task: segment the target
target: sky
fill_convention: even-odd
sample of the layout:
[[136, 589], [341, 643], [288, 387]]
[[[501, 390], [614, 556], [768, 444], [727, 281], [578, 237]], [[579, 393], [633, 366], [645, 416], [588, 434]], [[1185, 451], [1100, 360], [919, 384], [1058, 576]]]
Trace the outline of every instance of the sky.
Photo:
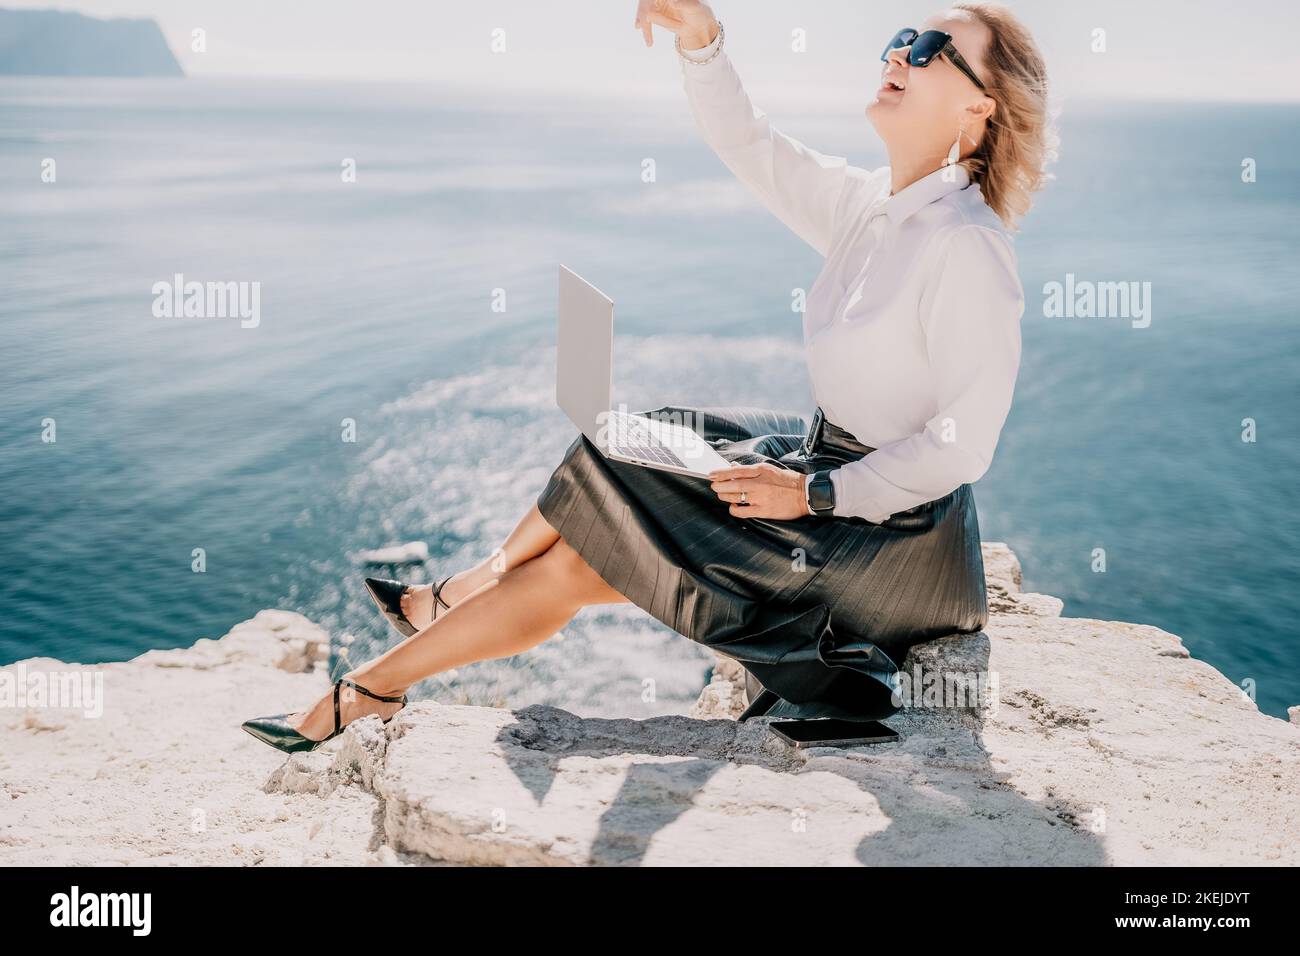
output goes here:
[[[97, 17], [154, 17], [189, 75], [288, 76], [364, 81], [418, 80], [482, 91], [614, 95], [677, 95], [670, 36], [662, 33], [649, 51], [632, 25], [636, 0], [266, 0], [26, 0], [6, 7], [74, 10]], [[1009, 5], [1034, 32], [1046, 56], [1056, 98], [1062, 99], [1300, 101], [1300, 50], [1285, 39], [1300, 34], [1300, 3], [1286, 0], [1009, 0]], [[775, 92], [796, 90], [835, 110], [875, 89], [881, 48], [898, 27], [916, 26], [943, 6], [933, 0], [884, 3], [872, 0], [719, 0], [711, 5], [727, 28], [728, 52], [748, 79]], [[793, 52], [794, 30], [805, 31], [807, 52]], [[192, 50], [193, 30], [205, 30], [206, 51]], [[505, 52], [492, 52], [494, 30], [504, 31]], [[1105, 51], [1092, 50], [1097, 29], [1105, 30]], [[1266, 37], [1284, 40], [1268, 50]]]

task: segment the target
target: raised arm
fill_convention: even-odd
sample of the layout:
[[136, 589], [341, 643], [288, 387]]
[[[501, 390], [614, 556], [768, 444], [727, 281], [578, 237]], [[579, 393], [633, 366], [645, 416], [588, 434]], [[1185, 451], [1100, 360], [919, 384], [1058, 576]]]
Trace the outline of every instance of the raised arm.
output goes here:
[[854, 191], [845, 187], [854, 170], [845, 158], [826, 155], [809, 148], [776, 129], [764, 113], [753, 106], [725, 50], [726, 36], [708, 6], [691, 0], [641, 0], [637, 21], [651, 43], [650, 24], [658, 24], [679, 35], [684, 86], [692, 113], [708, 144], [735, 175], [771, 212], [823, 256], [827, 254], [846, 197]]
[[1020, 321], [1025, 301], [1009, 239], [987, 227], [967, 223], [937, 236], [931, 253], [939, 258], [936, 284], [922, 297], [922, 316], [930, 365], [938, 384], [934, 413], [918, 433], [888, 444], [830, 473], [836, 496], [835, 515], [858, 515], [879, 523], [891, 515], [946, 495], [964, 483], [974, 482], [988, 469], [1011, 403], [1021, 352]]

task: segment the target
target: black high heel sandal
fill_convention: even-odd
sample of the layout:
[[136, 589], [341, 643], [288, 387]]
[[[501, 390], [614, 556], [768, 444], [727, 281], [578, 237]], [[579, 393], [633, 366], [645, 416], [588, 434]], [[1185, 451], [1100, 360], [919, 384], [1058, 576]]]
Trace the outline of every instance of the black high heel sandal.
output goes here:
[[[366, 578], [364, 583], [374, 603], [397, 631], [405, 638], [417, 633], [417, 629], [401, 610], [401, 598], [411, 587], [397, 580]], [[452, 609], [441, 599], [441, 592], [451, 576], [433, 586], [434, 607], [431, 622], [436, 621], [440, 607], [447, 610]]]
[[[346, 678], [341, 678], [333, 684], [334, 731], [320, 741], [305, 737], [287, 722], [288, 713], [257, 718], [245, 722], [240, 726], [249, 734], [275, 748], [288, 753], [311, 751], [340, 735], [345, 729], [341, 723], [340, 702], [340, 687], [346, 685], [371, 698], [382, 702], [407, 704], [407, 696], [389, 697], [375, 694]], [[393, 717], [389, 717], [382, 722], [387, 724]]]

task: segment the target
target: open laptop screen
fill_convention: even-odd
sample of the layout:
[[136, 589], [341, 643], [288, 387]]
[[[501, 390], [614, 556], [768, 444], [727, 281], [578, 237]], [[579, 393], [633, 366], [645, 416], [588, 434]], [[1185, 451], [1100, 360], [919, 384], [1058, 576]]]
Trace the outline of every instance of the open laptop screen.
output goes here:
[[556, 396], [558, 405], [590, 441], [604, 452], [602, 425], [610, 407], [612, 387], [613, 335], [613, 301], [562, 264], [559, 269]]

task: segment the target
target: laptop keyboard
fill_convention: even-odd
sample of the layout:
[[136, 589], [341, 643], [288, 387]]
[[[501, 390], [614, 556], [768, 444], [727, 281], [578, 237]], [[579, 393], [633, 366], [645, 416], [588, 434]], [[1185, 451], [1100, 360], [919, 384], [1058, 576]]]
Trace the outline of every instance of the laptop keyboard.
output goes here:
[[614, 425], [609, 432], [609, 446], [611, 451], [622, 456], [679, 468], [686, 468], [685, 463], [671, 450], [647, 430], [628, 420], [627, 416], [611, 416], [610, 420]]

